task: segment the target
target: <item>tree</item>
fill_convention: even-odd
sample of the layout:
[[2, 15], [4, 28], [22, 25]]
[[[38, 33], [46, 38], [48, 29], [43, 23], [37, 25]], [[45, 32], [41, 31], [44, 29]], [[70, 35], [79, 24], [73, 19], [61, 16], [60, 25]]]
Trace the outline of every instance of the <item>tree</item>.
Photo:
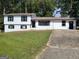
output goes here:
[[56, 4], [55, 4], [54, 0], [3, 0], [5, 1], [1, 0], [0, 1], [0, 7], [1, 5], [0, 10], [2, 13], [4, 8], [5, 9], [5, 13], [23, 13], [24, 12], [35, 13], [40, 16], [47, 16], [45, 15], [51, 16], [52, 15], [52, 11], [55, 7]]
[[53, 9], [56, 7], [55, 1], [53, 0], [40, 0], [39, 3], [39, 13], [37, 14], [40, 14], [42, 16], [52, 16]]
[[56, 4], [55, 4], [54, 0], [24, 0], [26, 1], [25, 5], [25, 9], [27, 9], [27, 12], [32, 13], [36, 13], [38, 17], [39, 16], [52, 16], [52, 11], [55, 7]]
[[78, 17], [79, 15], [79, 1], [77, 0], [60, 0], [59, 2], [59, 6], [60, 6], [62, 10], [61, 14], [62, 12], [62, 16], [68, 16], [69, 15], [71, 17]]
[[[6, 13], [6, 14], [11, 13], [26, 13], [24, 12], [31, 13], [36, 13], [37, 16], [52, 16], [52, 13], [54, 9], [56, 6], [55, 0], [0, 0], [0, 29], [3, 29], [3, 13]], [[5, 12], [4, 11], [5, 9]]]

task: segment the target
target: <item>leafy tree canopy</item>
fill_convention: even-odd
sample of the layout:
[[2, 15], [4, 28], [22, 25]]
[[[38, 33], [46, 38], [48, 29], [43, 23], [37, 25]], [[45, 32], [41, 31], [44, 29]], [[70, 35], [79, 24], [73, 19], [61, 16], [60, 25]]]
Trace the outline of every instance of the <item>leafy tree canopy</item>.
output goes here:
[[71, 17], [78, 17], [79, 15], [79, 0], [60, 0], [58, 4], [62, 9], [62, 13], [61, 11], [62, 15], [63, 16], [68, 16], [69, 15]]

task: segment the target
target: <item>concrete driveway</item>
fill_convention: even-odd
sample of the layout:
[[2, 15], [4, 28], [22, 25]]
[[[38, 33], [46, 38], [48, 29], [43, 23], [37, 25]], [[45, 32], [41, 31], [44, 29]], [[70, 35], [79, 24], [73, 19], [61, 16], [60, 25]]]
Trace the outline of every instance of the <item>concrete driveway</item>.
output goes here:
[[37, 58], [38, 59], [79, 59], [79, 31], [75, 30], [54, 30], [51, 35], [48, 43], [47, 42], [47, 47], [43, 50]]

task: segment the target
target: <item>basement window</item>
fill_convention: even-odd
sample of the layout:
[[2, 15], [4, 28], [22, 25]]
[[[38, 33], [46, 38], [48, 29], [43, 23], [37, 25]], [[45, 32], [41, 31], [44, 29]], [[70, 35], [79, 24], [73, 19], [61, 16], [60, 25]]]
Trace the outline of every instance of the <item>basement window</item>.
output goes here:
[[38, 21], [38, 24], [41, 26], [49, 26], [50, 25], [50, 21]]
[[27, 29], [27, 25], [21, 25], [21, 29]]
[[66, 21], [62, 21], [62, 26], [66, 26]]
[[14, 29], [14, 25], [8, 25], [9, 30], [10, 29]]

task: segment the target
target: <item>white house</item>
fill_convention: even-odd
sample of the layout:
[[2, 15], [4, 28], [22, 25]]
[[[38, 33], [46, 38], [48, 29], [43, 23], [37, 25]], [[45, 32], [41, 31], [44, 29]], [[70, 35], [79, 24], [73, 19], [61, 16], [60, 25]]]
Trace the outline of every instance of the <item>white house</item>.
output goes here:
[[[36, 17], [34, 13], [14, 13], [12, 14], [5, 14], [4, 17], [4, 32], [8, 32], [19, 31], [34, 30], [44, 30], [57, 29], [76, 29], [77, 27], [78, 25], [79, 27], [79, 22], [76, 21], [75, 18], [61, 17]], [[79, 19], [78, 17], [77, 19]]]
[[29, 30], [31, 27], [31, 21], [32, 17], [35, 17], [35, 14], [33, 13], [14, 13], [16, 14], [12, 13], [14, 14], [5, 14], [4, 17], [4, 32], [9, 32], [16, 31], [20, 31]]
[[39, 30], [42, 30], [45, 29], [43, 30], [48, 29], [76, 29], [76, 22], [75, 18], [61, 17], [36, 17], [32, 18], [32, 21], [35, 21], [35, 28]]

